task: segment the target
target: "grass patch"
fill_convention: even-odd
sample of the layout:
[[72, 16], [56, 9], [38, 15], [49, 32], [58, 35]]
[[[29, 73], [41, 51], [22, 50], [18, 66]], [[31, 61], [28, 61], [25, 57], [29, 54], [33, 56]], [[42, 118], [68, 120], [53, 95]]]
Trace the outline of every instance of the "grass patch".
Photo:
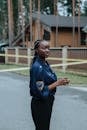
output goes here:
[[20, 67], [18, 68], [22, 67], [26, 67], [22, 65], [20, 65], [8, 64], [0, 64], [0, 70], [7, 69], [17, 68]]
[[56, 72], [56, 73], [58, 77], [59, 78], [64, 77], [68, 77], [66, 78], [70, 79], [70, 84], [87, 84], [87, 76], [82, 75], [78, 74], [80, 75], [69, 72], [64, 73], [59, 71]]
[[[82, 73], [79, 73], [79, 74], [75, 72], [71, 72], [67, 70], [67, 71], [68, 72], [64, 73], [60, 70], [56, 69], [58, 70], [54, 70], [56, 73], [58, 77], [58, 78], [65, 77], [69, 78], [70, 80], [70, 84], [87, 84], [87, 75], [83, 76], [85, 75], [82, 75]], [[28, 66], [18, 65], [10, 64], [4, 65], [6, 64], [0, 64], [0, 70], [5, 69], [19, 68], [23, 67], [27, 67]], [[22, 75], [29, 76], [29, 68], [28, 70], [14, 71], [14, 73], [17, 73]]]
[[[0, 64], [0, 70], [4, 70], [7, 69], [5, 70], [9, 69], [7, 70], [12, 69], [18, 68], [17, 69], [19, 68], [26, 67], [28, 66], [19, 65], [9, 64]], [[27, 70], [23, 70], [11, 71], [12, 72], [16, 73], [27, 76], [28, 74], [29, 76], [29, 69]]]

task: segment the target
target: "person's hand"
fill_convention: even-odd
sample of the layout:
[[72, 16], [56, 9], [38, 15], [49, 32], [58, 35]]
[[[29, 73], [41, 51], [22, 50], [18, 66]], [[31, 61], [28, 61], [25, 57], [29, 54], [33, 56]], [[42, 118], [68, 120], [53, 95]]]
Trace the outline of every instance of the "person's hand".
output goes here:
[[69, 84], [70, 80], [68, 78], [64, 78], [65, 80], [65, 85]]
[[69, 84], [70, 80], [67, 78], [62, 78], [57, 80], [57, 84], [58, 86], [65, 85]]
[[59, 79], [55, 82], [48, 86], [50, 90], [51, 90], [59, 86], [67, 85], [70, 81], [70, 80], [66, 78], [62, 78], [60, 79]]

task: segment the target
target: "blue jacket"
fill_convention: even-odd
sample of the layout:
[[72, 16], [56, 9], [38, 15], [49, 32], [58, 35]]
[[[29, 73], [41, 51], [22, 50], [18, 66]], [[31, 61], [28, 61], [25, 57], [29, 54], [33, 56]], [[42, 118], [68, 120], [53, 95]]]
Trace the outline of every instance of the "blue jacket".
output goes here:
[[56, 91], [56, 88], [52, 90], [49, 90], [48, 85], [49, 85], [56, 81], [57, 79], [57, 77], [50, 67], [48, 63], [46, 61], [46, 65], [38, 56], [35, 61], [32, 65], [30, 71], [30, 92], [31, 96], [32, 96], [38, 99], [39, 97], [39, 99], [43, 98], [41, 99], [45, 99], [50, 95], [54, 95]]

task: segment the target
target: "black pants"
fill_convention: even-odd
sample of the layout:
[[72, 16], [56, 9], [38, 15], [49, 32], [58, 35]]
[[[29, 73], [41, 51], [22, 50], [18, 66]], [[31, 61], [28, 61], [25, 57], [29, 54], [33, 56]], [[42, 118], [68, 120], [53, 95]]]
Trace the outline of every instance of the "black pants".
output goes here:
[[32, 98], [31, 105], [31, 110], [33, 119], [36, 129], [37, 130], [49, 130], [50, 126], [50, 122], [52, 110], [53, 103], [54, 101], [54, 97], [52, 96], [50, 97], [45, 100], [38, 100], [34, 98]]

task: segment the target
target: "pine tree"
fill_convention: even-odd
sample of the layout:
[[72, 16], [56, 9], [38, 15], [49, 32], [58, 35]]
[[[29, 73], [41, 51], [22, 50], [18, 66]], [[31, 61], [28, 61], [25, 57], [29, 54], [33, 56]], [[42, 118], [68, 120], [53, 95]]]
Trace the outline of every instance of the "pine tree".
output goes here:
[[87, 16], [87, 1], [85, 1], [84, 4], [83, 8], [84, 12], [83, 15], [86, 16]]

